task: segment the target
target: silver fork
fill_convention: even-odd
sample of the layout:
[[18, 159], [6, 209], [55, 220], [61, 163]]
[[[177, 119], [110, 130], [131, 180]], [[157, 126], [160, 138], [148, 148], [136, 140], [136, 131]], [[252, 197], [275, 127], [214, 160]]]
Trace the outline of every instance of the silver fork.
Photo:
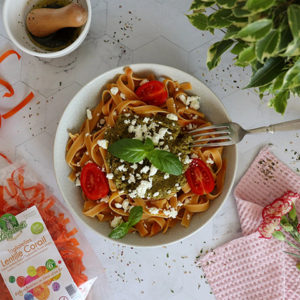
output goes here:
[[277, 131], [286, 131], [300, 129], [300, 119], [296, 119], [298, 120], [289, 121], [251, 129], [246, 130], [242, 128], [239, 124], [232, 122], [214, 125], [198, 128], [194, 130], [189, 131], [193, 138], [194, 138], [192, 147], [210, 147], [227, 146], [231, 145], [236, 144], [242, 140], [244, 136], [248, 134], [259, 133], [273, 133]]

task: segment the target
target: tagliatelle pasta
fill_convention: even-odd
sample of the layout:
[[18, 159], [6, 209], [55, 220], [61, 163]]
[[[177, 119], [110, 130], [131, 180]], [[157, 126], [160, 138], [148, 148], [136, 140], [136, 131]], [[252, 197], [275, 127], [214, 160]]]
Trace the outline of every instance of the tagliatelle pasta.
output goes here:
[[[144, 79], [155, 80], [154, 74], [150, 74], [145, 78], [135, 76], [128, 66], [114, 83], [108, 83], [97, 106], [90, 110], [90, 115], [83, 123], [79, 132], [71, 133], [66, 148], [66, 161], [72, 170], [69, 177], [74, 182], [82, 168], [88, 161], [92, 161], [104, 169], [107, 174], [112, 172], [106, 158], [107, 150], [99, 146], [97, 142], [104, 139], [106, 131], [115, 126], [116, 121], [119, 115], [125, 112], [130, 112], [139, 116], [147, 117], [159, 114], [175, 114], [178, 119], [177, 123], [183, 129], [193, 129], [210, 125], [201, 112], [189, 106], [182, 100], [188, 97], [186, 91], [191, 89], [190, 83], [180, 83], [169, 78], [164, 78], [163, 83], [168, 93], [168, 98], [165, 104], [161, 107], [150, 105], [140, 100], [134, 91]], [[215, 188], [211, 194], [199, 195], [193, 193], [188, 183], [184, 184], [177, 193], [173, 193], [163, 199], [157, 200], [133, 198], [122, 191], [118, 191], [113, 179], [108, 179], [110, 192], [106, 198], [96, 201], [90, 200], [82, 193], [84, 199], [83, 212], [86, 216], [95, 217], [102, 222], [111, 221], [116, 217], [121, 217], [123, 221], [127, 221], [130, 211], [123, 206], [125, 200], [128, 206], [143, 206], [143, 215], [141, 221], [130, 230], [139, 232], [140, 236], [152, 236], [160, 232], [164, 233], [178, 222], [188, 228], [193, 215], [207, 210], [211, 201], [220, 195], [224, 184], [226, 163], [222, 157], [223, 147], [211, 148], [191, 148], [191, 158], [197, 157], [204, 161], [211, 171], [215, 182]], [[170, 210], [175, 212], [172, 217], [165, 212]], [[112, 88], [117, 88], [118, 93], [112, 93]]]

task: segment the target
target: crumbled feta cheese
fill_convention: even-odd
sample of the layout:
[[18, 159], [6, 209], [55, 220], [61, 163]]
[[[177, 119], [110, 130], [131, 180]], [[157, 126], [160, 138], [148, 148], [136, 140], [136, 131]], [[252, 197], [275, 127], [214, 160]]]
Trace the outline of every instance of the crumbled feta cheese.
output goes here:
[[90, 121], [92, 118], [92, 113], [90, 109], [87, 109], [86, 111], [87, 117]]
[[99, 201], [101, 202], [108, 203], [109, 199], [109, 196], [107, 196], [103, 198]]
[[105, 122], [105, 119], [101, 118], [103, 119], [99, 119], [101, 120], [99, 121], [102, 126]]
[[131, 183], [135, 183], [136, 181], [136, 180], [133, 174], [132, 175], [130, 172], [129, 177], [128, 183], [130, 184]]
[[149, 166], [145, 166], [141, 169], [141, 173], [145, 173], [144, 174], [148, 173], [149, 169], [150, 170]]
[[170, 193], [173, 191], [169, 190], [167, 192], [168, 194], [172, 194]]
[[117, 95], [117, 94], [119, 90], [117, 87], [112, 87], [110, 90], [111, 94], [113, 95]]
[[170, 120], [177, 121], [178, 119], [177, 115], [170, 113], [169, 115], [168, 113], [166, 117]]
[[149, 176], [154, 176], [157, 172], [158, 170], [155, 166], [151, 165]]
[[177, 183], [176, 182], [175, 187], [179, 187], [179, 183]]
[[128, 117], [131, 115], [128, 113], [126, 113], [125, 116]]
[[127, 171], [127, 167], [126, 169], [124, 164], [123, 164], [119, 166], [118, 165], [117, 169], [122, 172], [126, 172]]
[[187, 98], [187, 102], [186, 104], [192, 108], [196, 110], [198, 110], [200, 107], [200, 97], [198, 96], [188, 96]]
[[135, 170], [137, 169], [138, 165], [135, 163], [130, 166], [130, 167]]
[[87, 138], [90, 134], [91, 133], [86, 133], [85, 135]]
[[153, 195], [153, 197], [155, 197], [159, 196], [159, 192], [155, 192]]
[[151, 214], [155, 215], [159, 214], [159, 209], [155, 207], [152, 207], [148, 208], [148, 209], [150, 213]]
[[163, 213], [168, 217], [172, 218], [176, 218], [177, 214], [178, 214], [177, 210], [172, 207], [170, 210], [163, 210]]
[[140, 174], [136, 174], [136, 178], [139, 179], [141, 179], [142, 178]]
[[89, 155], [88, 151], [86, 151], [85, 154], [88, 155]]
[[185, 105], [186, 101], [186, 96], [184, 94], [180, 94], [179, 97], [179, 98]]
[[186, 164], [188, 164], [192, 162], [192, 158], [191, 160], [188, 155], [187, 155], [183, 163]]
[[132, 122], [129, 120], [124, 120], [124, 124], [128, 125], [129, 124]]
[[144, 79], [140, 82], [140, 86], [150, 81], [148, 79]]
[[98, 146], [104, 149], [107, 149], [108, 147], [108, 140], [104, 139], [99, 140], [97, 142]]
[[177, 205], [179, 207], [183, 206], [183, 203], [182, 202], [178, 202]]
[[190, 214], [187, 214], [187, 220], [190, 220], [190, 216], [191, 218]]
[[76, 178], [75, 185], [76, 186], [81, 186], [80, 178]]
[[122, 206], [125, 212], [127, 212], [127, 211], [129, 208], [129, 201], [126, 199], [125, 199], [122, 204]]
[[207, 164], [214, 164], [214, 161], [209, 157], [206, 161]]
[[110, 222], [111, 227], [115, 228], [116, 227], [122, 223], [122, 216], [115, 216], [113, 220], [111, 222], [111, 224]]
[[167, 179], [171, 176], [167, 173], [164, 174], [164, 179]]
[[114, 175], [111, 173], [109, 173], [106, 175], [107, 179], [113, 179]]
[[152, 139], [153, 142], [156, 146], [162, 138], [163, 140], [165, 136], [168, 132], [168, 128], [163, 127], [161, 128], [160, 128], [158, 133], [155, 133]]
[[141, 165], [144, 163], [144, 160], [143, 160], [138, 163]]
[[122, 204], [118, 203], [115, 203], [115, 207], [118, 208], [122, 208]]
[[136, 188], [137, 196], [141, 198], [145, 198], [146, 192], [149, 188], [150, 190], [152, 186], [152, 181], [148, 181], [142, 180], [139, 186]]
[[125, 181], [125, 179], [126, 179], [124, 175], [121, 177], [122, 182], [123, 181]]
[[149, 122], [150, 118], [146, 117], [143, 119], [143, 122], [147, 124]]
[[166, 144], [163, 148], [163, 150], [168, 151], [169, 151], [169, 146], [167, 145]]
[[120, 93], [120, 97], [123, 99], [126, 99], [126, 97], [124, 93]]
[[179, 88], [175, 88], [175, 91], [179, 91]]
[[194, 153], [192, 153], [191, 158], [198, 158], [198, 156]]

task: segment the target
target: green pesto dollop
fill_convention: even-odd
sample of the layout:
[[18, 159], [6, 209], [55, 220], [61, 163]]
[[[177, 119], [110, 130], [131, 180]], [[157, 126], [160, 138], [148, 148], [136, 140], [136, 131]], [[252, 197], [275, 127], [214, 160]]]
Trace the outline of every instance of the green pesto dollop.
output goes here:
[[[180, 127], [176, 121], [168, 119], [165, 114], [158, 114], [153, 117], [144, 117], [127, 113], [129, 114], [121, 114], [118, 118], [114, 127], [108, 130], [105, 137], [108, 141], [109, 145], [120, 139], [127, 138], [137, 138], [143, 141], [148, 137], [154, 142], [155, 148], [168, 151], [178, 156], [183, 165], [183, 173], [178, 176], [168, 174], [158, 170], [153, 174], [153, 167], [149, 161], [145, 158], [142, 162], [133, 164], [120, 159], [107, 152], [107, 161], [114, 176], [113, 179], [118, 190], [123, 191], [132, 198], [141, 198], [136, 192], [142, 181], [151, 182], [151, 188], [147, 189], [143, 198], [156, 200], [165, 198], [171, 194], [179, 191], [184, 184], [186, 184], [186, 180], [184, 173], [188, 167], [190, 161], [188, 156], [191, 152], [190, 145], [192, 141], [192, 137], [182, 132]], [[162, 132], [165, 134], [160, 134]]]

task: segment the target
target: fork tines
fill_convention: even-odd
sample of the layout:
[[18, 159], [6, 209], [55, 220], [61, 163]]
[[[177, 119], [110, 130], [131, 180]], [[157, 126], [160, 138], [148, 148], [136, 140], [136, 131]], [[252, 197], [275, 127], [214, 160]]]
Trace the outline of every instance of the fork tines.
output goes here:
[[192, 147], [215, 147], [222, 146], [231, 145], [232, 143], [230, 135], [230, 130], [228, 125], [226, 124], [221, 124], [217, 125], [214, 125], [198, 128], [194, 130], [189, 131], [189, 132], [192, 136], [194, 139], [192, 143]]

